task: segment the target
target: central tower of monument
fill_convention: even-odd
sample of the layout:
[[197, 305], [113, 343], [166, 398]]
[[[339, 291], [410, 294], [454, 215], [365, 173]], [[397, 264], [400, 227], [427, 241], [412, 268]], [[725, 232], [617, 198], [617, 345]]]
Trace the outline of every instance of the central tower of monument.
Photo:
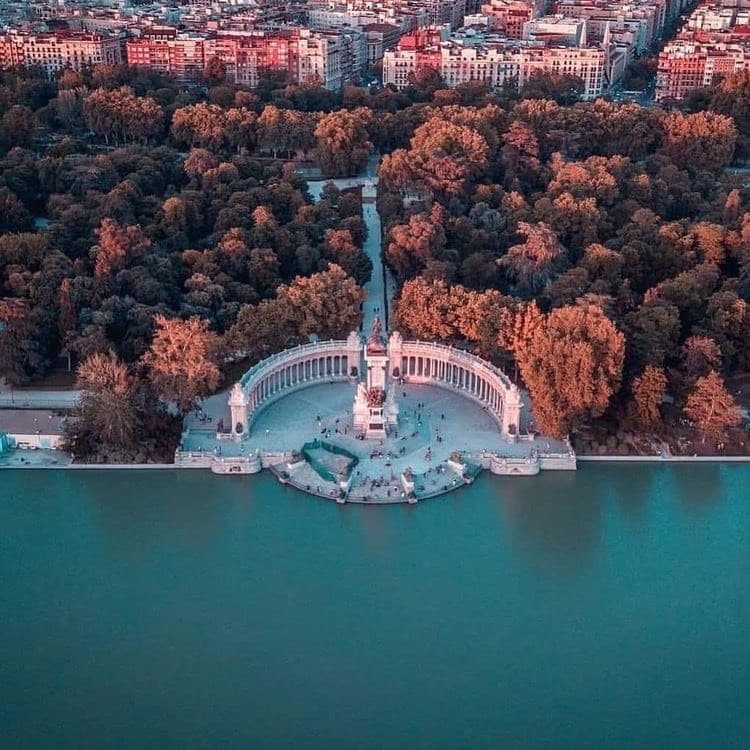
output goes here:
[[397, 425], [398, 408], [395, 402], [395, 387], [391, 380], [389, 372], [389, 350], [383, 335], [381, 320], [377, 316], [373, 322], [372, 329], [364, 348], [365, 368], [365, 380], [358, 385], [353, 408], [353, 419], [354, 429], [368, 439], [382, 438], [386, 436], [388, 428]]

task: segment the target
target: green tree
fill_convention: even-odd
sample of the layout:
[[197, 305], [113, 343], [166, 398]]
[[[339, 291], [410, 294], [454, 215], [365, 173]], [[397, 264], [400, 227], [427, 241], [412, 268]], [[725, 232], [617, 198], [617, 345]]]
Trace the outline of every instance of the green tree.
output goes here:
[[648, 364], [641, 374], [631, 383], [632, 401], [630, 407], [631, 416], [638, 427], [644, 430], [653, 430], [661, 423], [661, 413], [660, 409], [666, 389], [667, 379], [663, 369]]
[[560, 268], [565, 259], [565, 250], [550, 227], [543, 223], [533, 225], [521, 221], [518, 226], [518, 233], [526, 237], [524, 242], [510, 247], [507, 254], [499, 262], [511, 278], [516, 280], [519, 294], [531, 296], [539, 292], [547, 286]]
[[711, 370], [707, 375], [698, 379], [688, 397], [684, 409], [685, 414], [691, 419], [701, 434], [703, 443], [709, 437], [718, 441], [724, 439], [728, 430], [739, 425], [741, 418], [740, 411], [731, 395], [727, 390], [723, 380], [717, 372]]
[[356, 174], [363, 169], [373, 148], [367, 134], [367, 125], [373, 115], [368, 109], [360, 108], [351, 112], [342, 110], [325, 115], [315, 127], [316, 149], [316, 157], [324, 176], [348, 176]]
[[532, 409], [537, 425], [542, 432], [559, 438], [564, 436], [585, 420], [603, 414], [611, 398], [620, 386], [624, 353], [624, 336], [596, 305], [580, 305], [558, 308], [550, 313], [533, 335], [526, 349], [520, 352], [519, 361], [521, 374], [531, 394]]
[[196, 400], [213, 392], [220, 382], [220, 372], [217, 364], [219, 356], [219, 339], [209, 330], [207, 321], [192, 317], [187, 320], [170, 319], [158, 314], [154, 319], [156, 329], [150, 348], [141, 359], [147, 369], [149, 379], [156, 393], [167, 403], [174, 403], [182, 414], [186, 414], [194, 407]]

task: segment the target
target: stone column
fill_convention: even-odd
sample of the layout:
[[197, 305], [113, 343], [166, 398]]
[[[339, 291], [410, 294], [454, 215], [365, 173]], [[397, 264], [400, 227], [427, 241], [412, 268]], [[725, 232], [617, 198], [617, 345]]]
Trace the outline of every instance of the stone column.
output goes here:
[[517, 435], [519, 430], [520, 420], [520, 415], [522, 404], [520, 391], [517, 386], [511, 384], [511, 387], [507, 390], [503, 401], [502, 418], [503, 432], [507, 435]]
[[390, 379], [395, 368], [399, 369], [400, 376], [404, 376], [408, 373], [402, 372], [403, 348], [403, 340], [401, 335], [397, 330], [391, 333], [388, 342], [388, 354], [389, 362], [388, 366], [390, 371], [388, 374]]
[[362, 368], [361, 356], [362, 350], [362, 342], [358, 331], [351, 331], [346, 342], [347, 368], [346, 376], [351, 376], [352, 367], [356, 368], [358, 379], [362, 379], [364, 374]]
[[248, 433], [248, 414], [247, 410], [248, 402], [248, 398], [240, 384], [236, 383], [231, 390], [228, 404], [230, 409], [231, 419], [231, 428], [234, 439], [240, 439]]

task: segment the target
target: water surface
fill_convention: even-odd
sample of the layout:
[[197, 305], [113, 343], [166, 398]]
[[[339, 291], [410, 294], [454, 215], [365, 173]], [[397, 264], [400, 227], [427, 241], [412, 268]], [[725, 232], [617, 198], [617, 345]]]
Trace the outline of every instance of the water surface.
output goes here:
[[0, 477], [0, 735], [2, 748], [445, 748], [632, 748], [636, 747], [747, 748], [750, 737], [750, 466], [588, 466], [573, 474], [545, 473], [536, 478], [482, 478], [472, 487], [414, 507], [342, 507], [283, 488], [269, 477], [216, 477], [198, 472], [1, 472]]

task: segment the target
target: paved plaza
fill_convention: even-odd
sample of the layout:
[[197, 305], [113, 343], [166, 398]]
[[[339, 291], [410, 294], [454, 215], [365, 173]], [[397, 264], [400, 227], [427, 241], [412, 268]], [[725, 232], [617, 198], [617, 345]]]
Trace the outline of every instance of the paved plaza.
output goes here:
[[[189, 432], [183, 442], [183, 450], [215, 451], [221, 456], [246, 455], [257, 450], [268, 452], [299, 451], [305, 443], [317, 438], [346, 449], [359, 458], [351, 498], [368, 494], [380, 496], [400, 492], [400, 475], [407, 469], [411, 469], [423, 494], [442, 491], [463, 482], [446, 466], [451, 454], [458, 451], [471, 462], [477, 462], [481, 453], [487, 451], [511, 457], [527, 457], [535, 451], [566, 450], [566, 445], [545, 439], [511, 442], [503, 439], [496, 421], [482, 406], [458, 393], [437, 386], [408, 384], [398, 387], [397, 398], [399, 413], [398, 425], [385, 440], [358, 440], [352, 429], [352, 405], [355, 393], [354, 385], [347, 383], [326, 383], [291, 392], [261, 411], [253, 423], [250, 433], [243, 441], [216, 440], [215, 429], [220, 419], [230, 423], [225, 393], [205, 401], [203, 415], [192, 414], [186, 422]], [[320, 494], [326, 494], [326, 485], [308, 466], [308, 475], [295, 478], [295, 483], [321, 489]]]
[[68, 454], [60, 450], [56, 450], [38, 449], [40, 450], [12, 450], [6, 453], [0, 454], [0, 467], [5, 468], [22, 468], [41, 467], [52, 468], [66, 466], [72, 463], [72, 457]]

